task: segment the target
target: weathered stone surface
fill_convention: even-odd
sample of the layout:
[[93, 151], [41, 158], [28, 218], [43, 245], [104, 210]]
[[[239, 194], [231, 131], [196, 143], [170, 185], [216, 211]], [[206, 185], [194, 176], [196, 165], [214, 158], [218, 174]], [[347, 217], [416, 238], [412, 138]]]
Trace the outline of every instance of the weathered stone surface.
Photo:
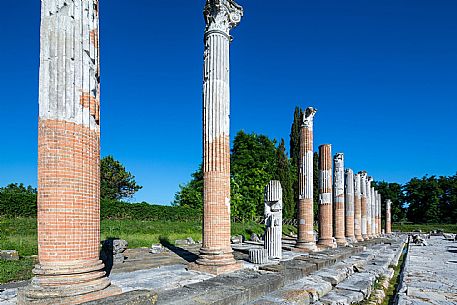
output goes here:
[[402, 275], [403, 279], [400, 290], [399, 304], [418, 304], [422, 302], [429, 304], [457, 304], [457, 276], [457, 260], [456, 256], [457, 250], [457, 246], [453, 242], [449, 242], [438, 236], [433, 236], [428, 240], [430, 244], [426, 247], [417, 246], [413, 244], [409, 246], [409, 250], [406, 261], [404, 271]]
[[19, 260], [19, 255], [17, 251], [15, 250], [0, 250], [0, 260], [6, 260], [10, 261], [15, 260]]
[[195, 244], [195, 242], [191, 237], [187, 237], [189, 238], [179, 240], [175, 240], [175, 244], [176, 246], [191, 245]]
[[336, 288], [341, 289], [349, 290], [351, 291], [360, 292], [366, 297], [370, 295], [372, 286], [376, 278], [373, 274], [367, 273], [356, 273], [350, 277], [345, 281], [337, 285]]
[[119, 295], [83, 303], [81, 304], [86, 305], [143, 305], [151, 305], [156, 304], [157, 300], [157, 294], [151, 291], [145, 290], [137, 290], [135, 291], [130, 291]]
[[164, 246], [163, 248], [162, 244], [153, 244], [149, 250], [149, 253], [154, 254], [158, 254], [163, 252], [164, 250]]

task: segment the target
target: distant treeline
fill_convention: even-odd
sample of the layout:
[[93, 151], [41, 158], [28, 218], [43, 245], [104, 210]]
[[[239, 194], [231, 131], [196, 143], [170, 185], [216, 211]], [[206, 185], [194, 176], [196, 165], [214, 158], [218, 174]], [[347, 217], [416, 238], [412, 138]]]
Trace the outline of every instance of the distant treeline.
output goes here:
[[[102, 199], [100, 211], [101, 219], [126, 219], [158, 221], [201, 221], [201, 212], [195, 209], [184, 207], [153, 205], [144, 202], [140, 203], [130, 203], [109, 199]], [[22, 184], [11, 184], [7, 186], [0, 188], [0, 216], [13, 217], [36, 217], [37, 213], [37, 190], [30, 186], [26, 187]]]

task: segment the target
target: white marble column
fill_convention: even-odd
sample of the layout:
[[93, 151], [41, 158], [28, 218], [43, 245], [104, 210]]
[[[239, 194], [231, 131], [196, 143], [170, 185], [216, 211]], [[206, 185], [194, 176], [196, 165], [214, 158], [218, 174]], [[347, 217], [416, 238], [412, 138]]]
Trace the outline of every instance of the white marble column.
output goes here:
[[268, 254], [268, 258], [273, 259], [282, 259], [282, 211], [283, 207], [282, 200], [282, 188], [280, 182], [281, 181], [273, 180], [265, 187], [264, 218], [265, 216], [265, 233], [264, 246]]
[[352, 169], [349, 168], [345, 170], [345, 235], [348, 242], [356, 242], [354, 227], [355, 223], [354, 206], [354, 175]]
[[364, 240], [362, 236], [362, 221], [361, 192], [361, 175], [362, 174], [358, 173], [354, 175], [354, 234], [357, 241], [362, 241]]
[[360, 182], [361, 204], [361, 228], [362, 236], [364, 240], [368, 239], [367, 230], [367, 174], [365, 171], [361, 171], [360, 173], [359, 171], [360, 177]]

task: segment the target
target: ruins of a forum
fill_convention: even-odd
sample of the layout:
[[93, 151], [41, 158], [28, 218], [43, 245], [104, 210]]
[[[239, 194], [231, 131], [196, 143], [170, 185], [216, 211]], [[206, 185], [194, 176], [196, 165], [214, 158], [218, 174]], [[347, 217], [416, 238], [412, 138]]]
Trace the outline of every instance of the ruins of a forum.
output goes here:
[[[283, 233], [283, 193], [280, 181], [272, 180], [265, 186], [264, 210], [265, 234], [246, 240], [241, 236], [231, 236], [230, 195], [230, 49], [233, 38], [230, 32], [242, 21], [244, 9], [232, 0], [207, 0], [204, 9], [205, 26], [204, 33], [203, 101], [203, 173], [204, 179], [202, 240], [199, 244], [190, 240], [174, 245], [155, 245], [150, 249], [126, 249], [128, 241], [113, 241], [121, 259], [115, 261], [108, 274], [106, 262], [100, 259], [100, 118], [100, 70], [99, 9], [97, 0], [42, 0], [41, 17], [39, 89], [38, 160], [38, 263], [33, 270], [33, 279], [17, 289], [17, 295], [4, 302], [23, 304], [321, 304], [379, 304], [384, 298], [400, 260], [411, 246], [406, 235], [391, 232], [392, 200], [384, 197], [375, 189], [374, 177], [364, 170], [359, 171], [346, 167], [345, 160], [352, 158], [341, 152], [333, 153], [331, 144], [319, 145], [319, 180], [318, 194], [314, 194], [313, 181], [314, 130], [319, 128], [314, 119], [320, 117], [316, 108], [308, 107], [304, 112], [300, 129], [300, 147], [298, 172], [297, 235]], [[408, 288], [409, 282], [404, 281], [396, 297], [398, 304], [406, 304], [422, 297], [419, 287], [412, 296]], [[318, 222], [314, 218], [314, 197], [318, 197]], [[436, 236], [428, 241], [438, 250], [441, 244]], [[363, 160], [358, 160], [359, 166], [363, 167]]]

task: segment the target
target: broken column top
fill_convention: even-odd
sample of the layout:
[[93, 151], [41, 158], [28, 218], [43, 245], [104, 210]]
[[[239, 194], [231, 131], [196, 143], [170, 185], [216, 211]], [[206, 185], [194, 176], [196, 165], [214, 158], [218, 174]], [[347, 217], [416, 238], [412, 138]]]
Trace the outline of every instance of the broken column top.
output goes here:
[[312, 128], [313, 126], [313, 120], [315, 115], [317, 111], [318, 110], [312, 107], [308, 107], [305, 111], [303, 115], [302, 127]]
[[281, 201], [282, 199], [282, 189], [280, 181], [276, 180], [271, 180], [265, 188], [265, 201], [268, 202], [274, 202]]

